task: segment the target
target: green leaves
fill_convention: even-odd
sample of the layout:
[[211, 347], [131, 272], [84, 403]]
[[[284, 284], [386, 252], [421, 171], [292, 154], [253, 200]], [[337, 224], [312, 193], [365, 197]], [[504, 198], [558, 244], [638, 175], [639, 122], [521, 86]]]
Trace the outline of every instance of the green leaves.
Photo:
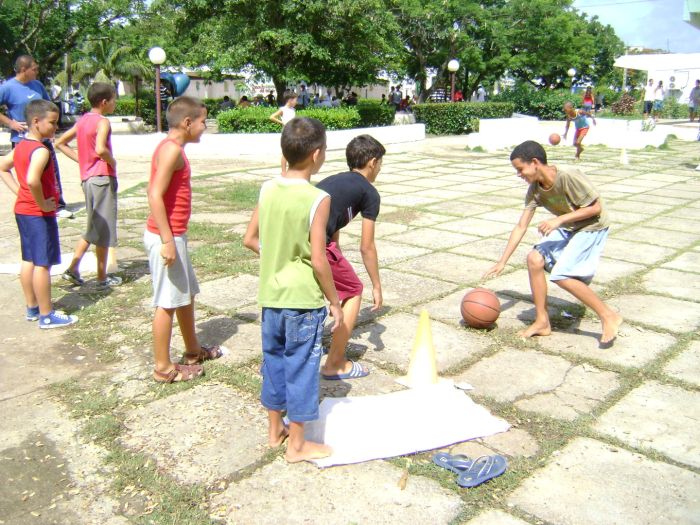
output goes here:
[[514, 107], [513, 103], [495, 102], [471, 103], [438, 103], [418, 104], [412, 107], [417, 121], [426, 125], [426, 133], [436, 135], [453, 135], [466, 134], [478, 131], [480, 118], [509, 118], [513, 112]]

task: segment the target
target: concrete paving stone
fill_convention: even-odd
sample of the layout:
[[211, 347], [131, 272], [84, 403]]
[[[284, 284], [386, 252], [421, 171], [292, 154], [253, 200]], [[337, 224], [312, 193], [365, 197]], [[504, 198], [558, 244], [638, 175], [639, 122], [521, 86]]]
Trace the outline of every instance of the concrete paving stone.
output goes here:
[[496, 451], [488, 447], [479, 440], [472, 440], [459, 443], [450, 448], [444, 449], [441, 451], [446, 451], [453, 455], [463, 455], [473, 459], [478, 457], [491, 455], [497, 452]]
[[598, 284], [609, 283], [617, 279], [645, 269], [645, 265], [638, 264], [614, 259], [610, 259], [606, 257], [602, 257], [593, 280], [593, 283]]
[[648, 193], [655, 196], [671, 197], [684, 201], [694, 200], [700, 198], [700, 187], [693, 184], [677, 184], [672, 186], [652, 191]]
[[[491, 261], [494, 265], [502, 254], [507, 244], [506, 240], [498, 238], [479, 238], [479, 239], [469, 243], [448, 249], [452, 253], [480, 258]], [[527, 254], [530, 250], [531, 246], [522, 241], [516, 250], [510, 258], [509, 265], [518, 264], [525, 264]]]
[[695, 221], [680, 220], [673, 216], [666, 215], [662, 216], [658, 216], [644, 222], [645, 226], [652, 228], [657, 228], [696, 234], [696, 240], [700, 238], [700, 234], [697, 234], [697, 226]]
[[488, 267], [488, 263], [483, 260], [466, 257], [451, 253], [433, 253], [417, 257], [413, 259], [392, 265], [393, 269], [401, 271], [409, 271], [423, 274], [430, 277], [460, 284], [468, 282], [478, 281], [483, 273]]
[[684, 249], [696, 242], [700, 239], [700, 234], [666, 229], [653, 228], [645, 226], [636, 226], [625, 230], [621, 232], [613, 232], [615, 237], [635, 242], [636, 241], [661, 246], [669, 247], [678, 250]]
[[558, 419], [573, 420], [582, 414], [588, 413], [608, 395], [618, 387], [617, 374], [600, 370], [590, 365], [574, 365], [560, 357], [547, 355], [540, 352], [505, 349], [492, 356], [483, 359], [463, 373], [456, 377], [454, 381], [466, 381], [475, 387], [474, 394], [490, 397], [500, 402], [508, 402], [515, 401], [515, 405], [521, 409], [545, 414]]
[[215, 481], [253, 464], [264, 456], [267, 450], [267, 417], [259, 402], [253, 399], [247, 400], [230, 388], [216, 384], [204, 384], [156, 401], [131, 411], [125, 420], [125, 431], [121, 440], [125, 446], [153, 457], [161, 469], [180, 482], [211, 485]]
[[[418, 326], [418, 317], [410, 314], [400, 313], [378, 319], [374, 323], [356, 328], [352, 335], [348, 351], [355, 353], [362, 353], [362, 359], [381, 365], [388, 363], [397, 367], [405, 373], [408, 367], [411, 353]], [[431, 320], [432, 337], [436, 355], [437, 369], [441, 373], [479, 352], [483, 351], [490, 343], [487, 337], [437, 321]]]
[[661, 247], [650, 244], [629, 241], [621, 239], [615, 238], [613, 230], [612, 236], [607, 239], [604, 251], [606, 259], [617, 259], [639, 264], [644, 265], [652, 265], [676, 252], [673, 248]]
[[457, 191], [449, 189], [443, 188], [438, 189], [433, 189], [423, 190], [419, 193], [423, 196], [437, 199], [445, 201], [451, 201], [462, 197], [468, 193], [461, 191]]
[[482, 237], [491, 237], [503, 234], [512, 230], [513, 225], [508, 223], [479, 219], [472, 217], [458, 220], [452, 222], [444, 223], [435, 226], [435, 228], [458, 232], [471, 235], [476, 235]]
[[626, 183], [613, 182], [600, 185], [599, 189], [602, 195], [606, 197], [614, 193], [623, 194], [623, 195], [632, 194], [637, 194], [646, 192], [649, 188], [644, 187], [640, 188], [639, 185]]
[[[503, 293], [507, 295], [512, 295], [530, 298], [531, 294], [527, 269], [520, 269], [491, 279], [485, 283], [487, 287], [498, 294]], [[559, 307], [570, 308], [573, 303], [575, 305], [580, 304], [578, 300], [555, 284], [548, 281], [548, 304]]]
[[658, 268], [651, 271], [644, 276], [643, 281], [644, 287], [651, 291], [676, 297], [692, 300], [698, 300], [700, 297], [700, 274], [696, 273], [678, 271], [669, 269]]
[[247, 274], [242, 274], [236, 277], [226, 277], [210, 281], [200, 283], [200, 288], [201, 292], [196, 301], [219, 310], [227, 310], [256, 303], [258, 290], [258, 277]]
[[238, 224], [243, 223], [247, 224], [250, 220], [251, 214], [250, 212], [230, 212], [208, 213], [200, 212], [202, 213], [193, 213], [190, 218], [191, 222], [215, 223], [216, 224]]
[[616, 210], [609, 210], [609, 217], [612, 224], [611, 230], [615, 230], [615, 225], [628, 225], [643, 222], [648, 220], [648, 216], [642, 215], [638, 213], [634, 212], [627, 212]]
[[664, 372], [671, 376], [685, 381], [700, 386], [700, 341], [692, 341], [690, 345], [677, 356], [667, 363], [664, 368]]
[[687, 272], [691, 272], [700, 273], [700, 254], [693, 252], [687, 252], [669, 261], [662, 265], [663, 268], [668, 268], [680, 270]]
[[449, 174], [441, 175], [440, 178], [442, 180], [448, 180], [454, 183], [459, 183], [463, 184], [470, 183], [480, 180], [484, 180], [490, 178], [489, 173], [480, 171], [478, 173], [470, 172], [464, 172], [461, 170], [456, 172], [452, 172]]
[[[641, 368], [656, 358], [663, 352], [676, 343], [676, 339], [669, 335], [656, 332], [627, 324], [622, 324], [612, 349], [600, 350], [599, 345], [602, 327], [598, 319], [575, 319], [571, 327], [563, 330], [555, 329], [551, 336], [538, 339], [539, 344], [547, 350], [565, 355], [570, 354], [628, 367]], [[528, 312], [534, 317], [535, 312]], [[623, 316], [627, 313], [622, 311]]]
[[499, 453], [512, 457], [523, 457], [528, 458], [537, 454], [539, 450], [539, 445], [535, 438], [533, 438], [531, 434], [524, 430], [517, 428], [511, 427], [508, 431], [492, 435], [478, 440], [483, 444]]
[[690, 207], [687, 207], [675, 210], [674, 209], [673, 216], [674, 218], [679, 219], [692, 221], [696, 221], [700, 220], [700, 208]]
[[[384, 307], [402, 307], [417, 303], [422, 303], [454, 290], [455, 285], [444, 281], [431, 278], [388, 269], [380, 269]], [[372, 288], [369, 279], [358, 273], [364, 284], [363, 299], [368, 302], [372, 302]]]
[[[225, 524], [255, 523], [262, 525], [276, 525], [280, 523], [317, 523], [345, 525], [351, 523], [372, 523], [393, 524], [418, 523], [449, 524], [456, 518], [463, 505], [458, 494], [441, 487], [438, 482], [421, 476], [409, 476], [404, 490], [398, 485], [404, 470], [385, 462], [375, 461], [358, 465], [341, 466], [320, 470], [308, 463], [291, 465], [285, 463], [283, 459], [277, 459], [254, 473], [251, 477], [231, 484], [226, 491], [211, 499], [211, 516], [221, 518]], [[274, 494], [274, 505], [269, 504], [271, 494]]]
[[392, 205], [399, 207], [407, 207], [426, 206], [441, 200], [436, 198], [423, 197], [423, 195], [402, 193], [387, 196], [382, 198], [382, 203]]
[[382, 196], [386, 194], [401, 194], [414, 193], [420, 191], [421, 188], [405, 184], [397, 183], [393, 183], [389, 184], [378, 184], [377, 187], [378, 190]]
[[[355, 397], [385, 394], [405, 390], [405, 387], [396, 382], [396, 377], [383, 371], [379, 368], [363, 362], [359, 361], [370, 370], [370, 374], [366, 377], [355, 380], [325, 380], [321, 375], [320, 384], [321, 398], [328, 397]], [[354, 359], [352, 348], [347, 357]]]
[[410, 226], [415, 227], [422, 227], [431, 226], [435, 224], [446, 222], [455, 219], [452, 216], [422, 211], [417, 211], [414, 216], [410, 218], [408, 222]]
[[[375, 238], [380, 238], [385, 237], [399, 233], [403, 233], [409, 230], [409, 226], [404, 224], [389, 222], [385, 222], [377, 221], [375, 224]], [[353, 226], [355, 223], [359, 226], [357, 229], [358, 236], [361, 236], [362, 220], [352, 221]], [[344, 229], [342, 233], [346, 233]]]
[[493, 210], [495, 206], [468, 202], [460, 200], [461, 201], [447, 202], [443, 202], [427, 206], [426, 209], [433, 213], [452, 215], [451, 220], [456, 220], [454, 216], [464, 217], [477, 215], [478, 214]]
[[[225, 364], [237, 364], [244, 363], [261, 356], [261, 329], [259, 324], [246, 322], [241, 320], [223, 316], [217, 316], [202, 320], [198, 320], [196, 324], [197, 334], [200, 344], [209, 346], [216, 345], [221, 345], [227, 348], [229, 353], [216, 361]], [[178, 330], [173, 336], [172, 346], [184, 352], [184, 344]]]
[[671, 206], [675, 206], [688, 203], [692, 198], [680, 198], [677, 196], [669, 196], [658, 190], [655, 191], [646, 193], [629, 195], [627, 198], [630, 200], [636, 200], [644, 203], [650, 201], [659, 204], [665, 204]]
[[523, 212], [522, 207], [517, 207], [501, 208], [482, 214], [475, 216], [477, 219], [490, 220], [508, 223], [512, 229], [518, 221]]
[[416, 186], [422, 189], [437, 189], [447, 187], [449, 186], [457, 188], [460, 186], [455, 186], [455, 182], [451, 180], [443, 178], [439, 176], [426, 176], [424, 177], [416, 178], [405, 182], [406, 185], [412, 186]]
[[500, 510], [490, 510], [482, 513], [475, 518], [469, 521], [466, 525], [528, 525], [528, 523], [518, 518], [512, 516]]
[[605, 199], [603, 202], [606, 207], [612, 212], [624, 211], [625, 212], [637, 213], [641, 215], [652, 215], [666, 211], [672, 206], [650, 202], [640, 203], [639, 201], [627, 200], [611, 200]]
[[649, 381], [634, 389], [602, 415], [598, 419], [594, 428], [598, 431], [617, 438], [633, 447], [651, 448], [681, 463], [695, 467], [700, 467], [700, 443], [697, 438], [700, 433], [700, 392], [686, 390], [675, 386], [663, 384], [655, 381]]
[[[381, 238], [383, 239], [377, 239], [375, 243], [381, 267], [386, 266], [408, 259], [429, 253], [430, 250], [395, 242], [389, 239]], [[343, 253], [349, 261], [361, 265], [363, 264], [361, 255], [359, 251], [359, 246], [351, 246], [350, 249], [343, 247]]]
[[641, 455], [587, 438], [576, 438], [551, 460], [548, 465], [525, 480], [508, 499], [509, 505], [514, 505], [533, 516], [551, 523], [586, 525], [617, 525], [671, 523], [700, 524], [700, 501], [697, 496], [700, 491], [700, 475], [678, 467], [651, 460]]
[[696, 330], [700, 325], [700, 304], [673, 298], [638, 294], [617, 296], [609, 300], [608, 304], [620, 313], [624, 318], [675, 332], [685, 332]]
[[414, 245], [421, 247], [435, 249], [443, 249], [465, 244], [480, 239], [480, 237], [468, 235], [431, 228], [420, 228], [409, 230], [397, 235], [392, 235], [389, 240]]
[[[535, 311], [534, 304], [529, 300], [523, 300], [509, 296], [501, 292], [496, 292], [501, 305], [501, 311], [496, 323], [497, 329], [510, 329], [518, 331], [522, 330], [534, 322], [535, 318]], [[553, 322], [560, 319], [560, 315], [559, 310], [549, 305], [548, 310], [550, 318]]]

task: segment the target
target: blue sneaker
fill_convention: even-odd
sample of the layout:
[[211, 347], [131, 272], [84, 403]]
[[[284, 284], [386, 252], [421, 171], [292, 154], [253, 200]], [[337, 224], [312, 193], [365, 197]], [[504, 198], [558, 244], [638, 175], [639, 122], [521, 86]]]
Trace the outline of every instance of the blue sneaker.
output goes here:
[[33, 307], [27, 307], [26, 310], [26, 320], [29, 321], [35, 321], [39, 320], [40, 314], [39, 308], [40, 307], [37, 306]]
[[54, 310], [49, 314], [45, 316], [41, 315], [39, 321], [39, 325], [40, 329], [49, 329], [65, 327], [76, 323], [79, 319], [75, 316], [58, 313]]

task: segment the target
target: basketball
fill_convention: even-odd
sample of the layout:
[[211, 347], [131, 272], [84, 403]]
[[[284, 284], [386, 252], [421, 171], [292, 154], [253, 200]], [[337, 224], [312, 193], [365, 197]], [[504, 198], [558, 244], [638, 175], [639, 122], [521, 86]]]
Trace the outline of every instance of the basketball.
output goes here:
[[549, 141], [551, 145], [557, 145], [559, 144], [561, 140], [561, 136], [560, 135], [556, 133], [552, 133], [549, 137]]
[[500, 312], [500, 303], [496, 294], [489, 290], [484, 288], [476, 288], [466, 293], [462, 300], [461, 307], [461, 313], [464, 320], [467, 325], [474, 328], [486, 328], [492, 325], [498, 319]]

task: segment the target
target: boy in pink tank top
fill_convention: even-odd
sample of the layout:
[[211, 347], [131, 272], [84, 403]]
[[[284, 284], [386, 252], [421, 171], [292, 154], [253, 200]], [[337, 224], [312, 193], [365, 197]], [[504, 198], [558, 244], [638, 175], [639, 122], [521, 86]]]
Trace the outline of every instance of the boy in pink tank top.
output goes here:
[[[97, 289], [104, 290], [120, 285], [122, 280], [117, 276], [107, 274], [108, 249], [117, 245], [117, 192], [116, 161], [112, 153], [110, 121], [104, 116], [113, 112], [116, 104], [116, 91], [112, 84], [96, 82], [91, 85], [88, 91], [88, 97], [92, 110], [80, 118], [76, 124], [56, 141], [55, 146], [70, 158], [79, 163], [82, 189], [85, 197], [87, 220], [86, 231], [77, 243], [71, 264], [62, 275], [63, 279], [81, 286], [84, 282], [80, 275], [80, 263], [90, 244], [94, 244], [97, 263]], [[77, 152], [67, 145], [77, 136]]]
[[[199, 289], [187, 248], [187, 231], [191, 210], [190, 165], [184, 151], [185, 144], [199, 142], [202, 134], [206, 128], [206, 108], [200, 100], [190, 97], [179, 97], [168, 106], [166, 118], [169, 126], [169, 134], [157, 147], [152, 157], [151, 172], [148, 190], [148, 199], [150, 211], [144, 234], [144, 244], [148, 254], [154, 294], [152, 303], [155, 308], [152, 333], [155, 362], [153, 377], [156, 382], [168, 383], [191, 380], [204, 374], [201, 362], [221, 357], [223, 350], [220, 346], [208, 347], [201, 346], [196, 335], [194, 316], [194, 298]], [[182, 365], [170, 361], [170, 345], [174, 315], [176, 315], [185, 347]]]

